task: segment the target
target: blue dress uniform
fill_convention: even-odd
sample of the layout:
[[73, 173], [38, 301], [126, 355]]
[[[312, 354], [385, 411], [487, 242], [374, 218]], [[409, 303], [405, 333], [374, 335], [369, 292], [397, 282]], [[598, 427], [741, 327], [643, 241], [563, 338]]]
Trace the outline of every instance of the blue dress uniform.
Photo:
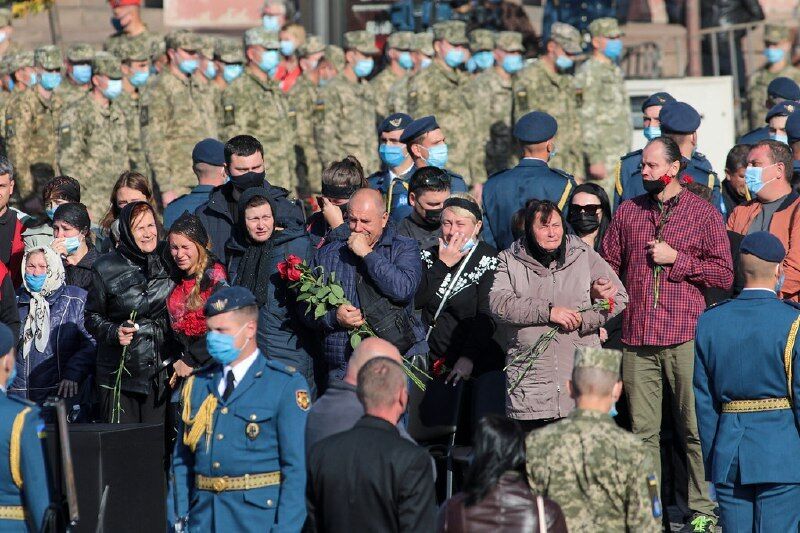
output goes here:
[[[169, 501], [172, 515], [190, 531], [233, 532], [300, 531], [306, 517], [305, 497], [306, 479], [304, 433], [310, 398], [306, 381], [294, 368], [269, 360], [256, 350], [255, 360], [227, 399], [218, 390], [225, 368], [219, 363], [189, 378], [182, 389], [182, 409], [173, 459]], [[206, 303], [206, 316], [210, 315], [209, 306], [224, 302], [220, 314], [235, 309], [236, 291], [246, 291], [255, 306], [255, 298], [242, 287], [229, 287], [216, 292]]]
[[[484, 213], [482, 238], [490, 245], [501, 251], [509, 247], [513, 242], [511, 223], [512, 216], [530, 199], [548, 200], [558, 205], [566, 218], [569, 198], [576, 185], [572, 176], [562, 170], [550, 168], [545, 160], [526, 157], [521, 160], [517, 166], [491, 175], [484, 185], [482, 195]], [[514, 128], [513, 134], [522, 144], [538, 144], [552, 139], [557, 131], [557, 124], [554, 118], [543, 112], [533, 111], [520, 118]]]
[[755, 144], [760, 141], [769, 139], [769, 126], [763, 126], [752, 130], [742, 136], [738, 139], [737, 144]]
[[[721, 513], [721, 524], [724, 532], [779, 532], [798, 531], [800, 515], [800, 434], [797, 427], [800, 422], [800, 348], [796, 340], [800, 318], [798, 304], [782, 301], [769, 289], [746, 290], [733, 300], [729, 300], [709, 309], [699, 318], [696, 333], [696, 348], [694, 383], [697, 418], [707, 479], [715, 484]], [[764, 231], [746, 237], [742, 243], [741, 254], [752, 253], [760, 257], [763, 250], [754, 250], [753, 242], [770, 239], [783, 257], [783, 247], [777, 239]]]
[[[410, 179], [416, 169], [413, 165], [403, 176], [394, 176], [387, 170], [380, 171], [373, 174], [368, 178], [370, 187], [380, 191], [386, 200], [390, 217], [394, 222], [398, 223], [411, 214], [413, 209], [410, 205], [408, 200]], [[448, 169], [444, 169], [451, 178], [451, 193], [467, 192], [468, 188], [462, 177]]]

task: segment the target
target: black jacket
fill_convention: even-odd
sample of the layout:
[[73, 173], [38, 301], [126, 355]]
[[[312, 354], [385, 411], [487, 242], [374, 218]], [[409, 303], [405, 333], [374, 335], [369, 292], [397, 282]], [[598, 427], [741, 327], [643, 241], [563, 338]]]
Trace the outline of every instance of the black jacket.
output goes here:
[[97, 249], [93, 247], [86, 254], [76, 265], [70, 265], [64, 259], [63, 263], [65, 271], [65, 285], [72, 285], [83, 289], [89, 292], [92, 282], [92, 266], [99, 256]]
[[309, 452], [307, 486], [308, 518], [305, 530], [312, 531], [352, 532], [370, 531], [386, 533], [399, 532], [433, 532], [436, 520], [435, 494], [429, 455], [426, 450], [401, 437], [397, 429], [386, 420], [366, 415], [351, 429], [326, 438], [314, 445]]
[[[122, 380], [122, 391], [146, 394], [150, 392], [153, 383], [154, 372], [164, 358], [178, 353], [170, 331], [166, 300], [174, 285], [164, 261], [160, 263], [161, 268], [148, 279], [142, 269], [115, 249], [97, 259], [92, 268], [92, 284], [86, 304], [86, 328], [98, 343], [96, 379], [99, 385], [114, 386], [114, 373], [119, 366], [123, 348], [119, 343], [117, 333], [119, 325], [128, 320], [132, 310], [136, 311], [135, 323], [140, 326], [126, 352], [126, 362]], [[158, 252], [162, 254], [166, 252], [164, 243], [160, 243]]]

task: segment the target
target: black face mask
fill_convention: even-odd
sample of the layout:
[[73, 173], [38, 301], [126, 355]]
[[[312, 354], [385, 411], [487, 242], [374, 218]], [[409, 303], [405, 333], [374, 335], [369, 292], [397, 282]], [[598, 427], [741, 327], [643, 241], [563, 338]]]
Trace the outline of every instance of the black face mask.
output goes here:
[[343, 216], [346, 218], [348, 210], [348, 204], [346, 203], [338, 206], [337, 206], [341, 211]]
[[656, 196], [662, 192], [665, 189], [666, 185], [661, 179], [651, 180], [647, 180], [643, 179], [643, 185], [645, 190], [648, 194], [652, 196]]
[[265, 172], [251, 172], [253, 171], [236, 176], [230, 176], [231, 181], [236, 188], [242, 191], [252, 187], [264, 187]]
[[570, 210], [569, 220], [570, 224], [579, 235], [585, 235], [594, 232], [600, 225], [599, 217], [595, 214], [580, 212]]
[[443, 211], [443, 207], [438, 209], [426, 209], [424, 219], [427, 225], [437, 227], [441, 225], [441, 215]]

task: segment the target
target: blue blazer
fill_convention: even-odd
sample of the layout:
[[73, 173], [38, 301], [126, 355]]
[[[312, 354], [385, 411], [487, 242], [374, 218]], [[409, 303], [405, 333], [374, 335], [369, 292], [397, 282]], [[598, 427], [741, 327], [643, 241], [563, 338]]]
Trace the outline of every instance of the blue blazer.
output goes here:
[[800, 483], [800, 431], [798, 425], [800, 394], [800, 342], [795, 342], [793, 353], [793, 373], [794, 409], [788, 409], [746, 413], [721, 413], [722, 404], [734, 400], [740, 400], [787, 397], [787, 378], [784, 369], [784, 350], [792, 323], [800, 316], [797, 304], [781, 301], [770, 290], [745, 290], [735, 299], [726, 301], [708, 310], [699, 317], [696, 331], [694, 385], [697, 418], [707, 479], [715, 483], [726, 483], [732, 460], [738, 456], [741, 484], [772, 483]]

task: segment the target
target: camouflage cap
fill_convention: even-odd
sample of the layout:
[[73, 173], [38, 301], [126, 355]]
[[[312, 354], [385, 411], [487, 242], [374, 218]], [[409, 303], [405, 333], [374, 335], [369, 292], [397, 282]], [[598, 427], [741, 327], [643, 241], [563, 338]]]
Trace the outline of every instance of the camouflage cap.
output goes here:
[[496, 42], [495, 47], [508, 52], [524, 52], [525, 48], [523, 44], [523, 37], [520, 32], [512, 31], [502, 31], [497, 34], [495, 40]]
[[84, 62], [88, 62], [93, 59], [95, 52], [94, 48], [89, 43], [76, 43], [69, 46], [66, 53], [67, 60], [74, 63]]
[[375, 44], [375, 38], [373, 34], [367, 31], [361, 30], [357, 31], [352, 31], [344, 33], [344, 48], [347, 50], [355, 50], [366, 55], [374, 55], [379, 53], [379, 51]]
[[36, 49], [34, 53], [35, 62], [36, 66], [40, 67], [46, 70], [59, 70], [63, 64], [63, 58], [60, 48], [54, 45], [45, 45]]
[[168, 33], [165, 39], [167, 49], [181, 49], [189, 51], [201, 51], [203, 48], [203, 38], [198, 34], [190, 30], [180, 29]]
[[159, 38], [155, 39], [151, 42], [151, 48], [150, 52], [152, 61], [166, 54], [166, 40]]
[[200, 52], [203, 56], [209, 59], [213, 59], [216, 42], [216, 38], [214, 36], [206, 35], [200, 35], [202, 46]]
[[220, 61], [233, 64], [245, 62], [244, 48], [241, 40], [239, 39], [225, 37], [221, 37], [217, 39], [215, 50], [215, 57], [219, 59]]
[[279, 33], [275, 31], [271, 31], [267, 30], [262, 27], [256, 27], [247, 30], [244, 34], [244, 46], [261, 46], [267, 49], [274, 49], [276, 50], [280, 48], [280, 42]]
[[581, 35], [577, 29], [571, 25], [560, 22], [554, 22], [551, 27], [551, 32], [550, 39], [560, 45], [567, 54], [577, 55], [583, 53]]
[[10, 72], [14, 72], [22, 68], [35, 66], [34, 57], [34, 53], [29, 51], [25, 51], [13, 55], [11, 59], [9, 60]]
[[0, 8], [0, 27], [12, 26], [13, 13], [10, 8]]
[[121, 61], [146, 61], [150, 60], [152, 52], [148, 44], [141, 40], [129, 40], [124, 46], [120, 47], [118, 55]]
[[340, 72], [344, 69], [345, 65], [345, 57], [343, 49], [335, 45], [326, 45], [325, 52], [325, 58]]
[[467, 45], [469, 42], [466, 33], [466, 23], [462, 21], [451, 20], [447, 21], [439, 22], [433, 25], [433, 30], [434, 40], [443, 40], [455, 45]]
[[574, 359], [574, 368], [597, 368], [614, 373], [619, 375], [621, 368], [622, 352], [618, 350], [607, 349], [596, 347], [579, 347], [575, 350]]
[[491, 30], [483, 29], [475, 29], [469, 33], [468, 37], [470, 50], [474, 53], [480, 51], [493, 50], [495, 47], [495, 34]]
[[608, 17], [596, 19], [590, 23], [588, 28], [591, 37], [599, 37], [616, 38], [622, 35], [617, 19]]
[[399, 31], [391, 34], [387, 40], [387, 48], [392, 48], [402, 50], [412, 50], [414, 47], [414, 33], [407, 31]]
[[413, 43], [413, 50], [424, 54], [428, 56], [433, 56], [435, 52], [433, 48], [433, 35], [428, 32], [423, 32], [421, 33], [415, 33]]
[[764, 41], [768, 43], [777, 43], [791, 39], [791, 30], [788, 26], [776, 24], [766, 24], [764, 27]]
[[11, 73], [10, 64], [11, 55], [6, 55], [0, 59], [0, 76], [7, 75]]
[[113, 79], [118, 79], [122, 78], [121, 64], [119, 58], [112, 54], [104, 51], [98, 51], [95, 55], [92, 61], [92, 66], [93, 74], [106, 76]]
[[306, 40], [298, 49], [298, 53], [299, 57], [306, 57], [320, 52], [324, 52], [325, 48], [325, 45], [320, 38], [316, 35], [311, 34], [307, 36]]

